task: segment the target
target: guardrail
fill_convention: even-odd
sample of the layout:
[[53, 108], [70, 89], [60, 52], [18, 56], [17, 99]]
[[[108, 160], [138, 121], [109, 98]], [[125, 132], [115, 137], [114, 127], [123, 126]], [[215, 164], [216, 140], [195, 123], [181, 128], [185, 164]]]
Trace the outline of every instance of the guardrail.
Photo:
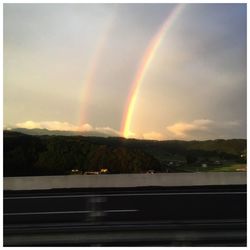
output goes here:
[[144, 174], [118, 174], [96, 175], [79, 175], [57, 176], [45, 176], [23, 177], [4, 177], [4, 190], [39, 190], [61, 188], [61, 189], [68, 188], [107, 188], [134, 187], [157, 186], [166, 187], [171, 186], [175, 187], [182, 186], [199, 186], [222, 185], [245, 185], [247, 181], [246, 174], [245, 172], [236, 173], [234, 172], [219, 172], [215, 173], [166, 173]]

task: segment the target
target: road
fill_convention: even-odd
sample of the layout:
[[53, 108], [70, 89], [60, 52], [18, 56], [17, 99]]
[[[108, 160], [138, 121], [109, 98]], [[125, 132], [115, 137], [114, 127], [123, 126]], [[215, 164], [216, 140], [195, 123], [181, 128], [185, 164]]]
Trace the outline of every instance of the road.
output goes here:
[[4, 193], [4, 246], [61, 246], [69, 245], [84, 246], [88, 245], [153, 246], [183, 246], [242, 246], [246, 245], [246, 185], [234, 185], [230, 186], [219, 186], [146, 188], [68, 189], [40, 191], [12, 191]]

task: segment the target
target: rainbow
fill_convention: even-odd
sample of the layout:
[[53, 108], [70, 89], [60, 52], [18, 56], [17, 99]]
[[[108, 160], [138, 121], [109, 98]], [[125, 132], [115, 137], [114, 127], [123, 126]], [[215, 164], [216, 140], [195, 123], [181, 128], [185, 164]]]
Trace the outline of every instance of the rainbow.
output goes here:
[[121, 135], [127, 138], [133, 135], [130, 129], [131, 124], [134, 111], [138, 94], [139, 93], [139, 89], [145, 77], [147, 70], [149, 67], [165, 35], [172, 25], [180, 13], [184, 6], [184, 4], [179, 4], [174, 7], [171, 13], [167, 17], [156, 34], [151, 40], [148, 47], [145, 51], [131, 86], [130, 90], [123, 115], [120, 131]]
[[87, 70], [84, 81], [84, 85], [83, 89], [81, 93], [82, 97], [80, 98], [82, 99], [81, 110], [80, 115], [81, 113], [80, 122], [82, 125], [85, 121], [86, 122], [87, 111], [86, 106], [87, 108], [88, 101], [90, 97], [90, 94], [92, 86], [95, 81], [96, 70], [97, 70], [99, 63], [100, 59], [102, 56], [103, 50], [105, 43], [105, 37], [107, 36], [103, 36], [103, 37], [97, 45], [93, 56], [92, 57]]
[[96, 72], [105, 49], [105, 45], [115, 22], [116, 14], [115, 10], [109, 17], [107, 21], [104, 29], [101, 34], [100, 39], [99, 39], [94, 52], [88, 65], [86, 73], [84, 80], [84, 86], [82, 91], [81, 92], [81, 102], [80, 121], [80, 125], [82, 125], [87, 122], [87, 112], [88, 100], [90, 99], [90, 95], [92, 87], [95, 81]]

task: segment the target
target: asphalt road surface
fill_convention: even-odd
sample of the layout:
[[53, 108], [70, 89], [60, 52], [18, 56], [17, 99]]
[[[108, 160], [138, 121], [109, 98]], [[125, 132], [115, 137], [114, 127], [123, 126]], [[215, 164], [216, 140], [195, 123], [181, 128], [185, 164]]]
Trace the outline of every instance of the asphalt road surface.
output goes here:
[[11, 246], [133, 246], [246, 246], [246, 185], [229, 186], [181, 187], [150, 188], [82, 189], [49, 190], [45, 191], [10, 191], [4, 193], [4, 246]]

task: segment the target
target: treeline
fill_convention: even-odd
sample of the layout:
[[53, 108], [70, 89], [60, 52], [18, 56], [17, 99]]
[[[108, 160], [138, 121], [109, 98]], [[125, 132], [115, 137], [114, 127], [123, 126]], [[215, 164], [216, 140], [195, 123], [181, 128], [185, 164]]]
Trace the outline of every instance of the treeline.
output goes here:
[[185, 160], [187, 164], [194, 161], [199, 158], [210, 159], [222, 159], [238, 161], [242, 160], [241, 154], [246, 153], [246, 140], [241, 139], [227, 140], [193, 141], [156, 141], [127, 139], [115, 137], [106, 138], [100, 137], [66, 136], [32, 136], [10, 131], [4, 131], [4, 176], [21, 176], [44, 175], [60, 175], [69, 174], [73, 168], [83, 172], [90, 171], [98, 171], [102, 168], [107, 168], [110, 173], [143, 173], [149, 170], [153, 170], [157, 172], [166, 172], [166, 161], [174, 159], [180, 159]]
[[105, 144], [105, 139], [102, 144], [96, 143], [90, 139], [82, 137], [44, 136], [34, 136], [26, 135], [14, 132], [4, 132], [4, 176], [21, 176], [44, 175], [62, 175], [69, 174], [72, 169], [77, 169], [80, 171], [100, 171], [101, 168], [107, 168], [110, 173], [141, 173], [151, 169], [158, 171], [162, 171], [160, 162], [152, 156], [140, 149], [126, 147], [121, 145], [117, 146]]

